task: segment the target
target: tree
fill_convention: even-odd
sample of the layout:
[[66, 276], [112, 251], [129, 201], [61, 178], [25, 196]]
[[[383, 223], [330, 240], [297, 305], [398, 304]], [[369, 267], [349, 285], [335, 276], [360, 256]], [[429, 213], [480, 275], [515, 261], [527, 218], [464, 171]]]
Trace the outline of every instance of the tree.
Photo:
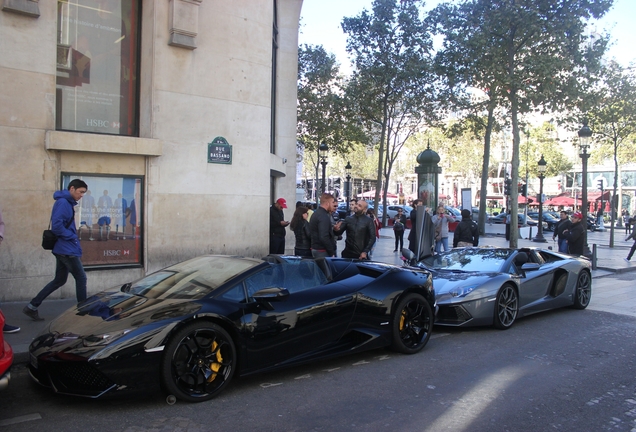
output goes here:
[[346, 154], [357, 142], [366, 142], [367, 138], [352, 112], [343, 92], [344, 81], [339, 72], [339, 67], [333, 54], [327, 53], [322, 46], [302, 45], [299, 49], [298, 82], [297, 133], [299, 143], [304, 149], [306, 160], [311, 162], [315, 168], [316, 178], [318, 178], [319, 159], [316, 153], [321, 142], [327, 143], [329, 150], [337, 154]]
[[[599, 141], [601, 145], [596, 151], [601, 157], [613, 158], [614, 170], [613, 197], [618, 197], [619, 163], [628, 162], [621, 157], [626, 154], [634, 158], [633, 137], [636, 131], [636, 77], [632, 69], [624, 69], [614, 61], [610, 61], [606, 67], [603, 80], [591, 91], [593, 104], [587, 112], [591, 127], [594, 131], [595, 139]], [[611, 217], [610, 240], [610, 247], [614, 247], [614, 225], [620, 205], [618, 201], [612, 206]]]
[[[419, 17], [420, 0], [374, 0], [371, 13], [364, 9], [357, 17], [343, 18], [342, 27], [347, 36], [347, 51], [352, 55], [355, 68], [347, 91], [349, 100], [355, 101], [358, 113], [370, 133], [376, 137], [379, 154], [375, 203], [376, 210], [383, 181], [388, 186], [393, 164], [407, 139], [417, 131], [425, 120], [436, 113], [431, 53], [432, 45], [427, 26]], [[383, 203], [386, 203], [387, 187], [384, 187]]]
[[[535, 110], [550, 111], [573, 107], [577, 102], [588, 71], [596, 68], [605, 49], [606, 39], [600, 38], [589, 44], [585, 32], [587, 19], [602, 17], [612, 4], [612, 0], [468, 0], [458, 5], [446, 5], [450, 12], [456, 19], [448, 20], [446, 24], [454, 26], [462, 44], [466, 47], [466, 51], [476, 53], [465, 57], [469, 63], [488, 50], [488, 78], [495, 93], [492, 100], [499, 101], [504, 98], [510, 114], [513, 136], [511, 160], [511, 174], [512, 180], [510, 213], [513, 221], [517, 219], [518, 205], [517, 201], [518, 191], [520, 134], [519, 116]], [[516, 249], [518, 240], [517, 224], [511, 224], [510, 246]], [[456, 56], [455, 61], [461, 65], [465, 59]]]

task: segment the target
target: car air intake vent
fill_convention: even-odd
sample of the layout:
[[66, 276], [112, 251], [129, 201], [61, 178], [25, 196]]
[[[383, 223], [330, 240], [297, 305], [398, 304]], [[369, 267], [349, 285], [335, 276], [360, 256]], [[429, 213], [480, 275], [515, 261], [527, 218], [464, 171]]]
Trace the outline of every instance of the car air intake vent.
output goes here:
[[361, 275], [374, 278], [377, 278], [383, 274], [385, 274], [383, 272], [370, 268], [363, 266], [358, 266], [358, 269]]
[[456, 324], [460, 324], [470, 320], [472, 317], [466, 310], [463, 306], [453, 306], [449, 307], [440, 307], [437, 318], [440, 323]]
[[52, 362], [47, 364], [53, 384], [61, 392], [69, 392], [75, 394], [81, 394], [92, 395], [93, 393], [98, 394], [110, 388], [114, 383], [91, 365], [87, 363], [77, 362], [67, 362], [55, 363]]

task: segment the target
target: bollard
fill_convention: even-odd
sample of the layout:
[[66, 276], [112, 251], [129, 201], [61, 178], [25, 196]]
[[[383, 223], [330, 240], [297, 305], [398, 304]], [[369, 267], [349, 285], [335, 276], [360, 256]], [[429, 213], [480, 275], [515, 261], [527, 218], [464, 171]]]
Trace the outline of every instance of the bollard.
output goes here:
[[592, 270], [597, 270], [597, 244], [593, 244], [592, 253]]
[[533, 236], [532, 238], [532, 226], [529, 226], [529, 235], [528, 240], [532, 240]]

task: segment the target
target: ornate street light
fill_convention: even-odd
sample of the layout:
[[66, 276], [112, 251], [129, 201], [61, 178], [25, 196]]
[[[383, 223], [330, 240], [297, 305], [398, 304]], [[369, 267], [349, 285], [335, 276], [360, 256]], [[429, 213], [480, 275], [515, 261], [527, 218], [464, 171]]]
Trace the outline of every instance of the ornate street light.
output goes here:
[[326, 193], [326, 182], [325, 184], [326, 176], [326, 167], [328, 163], [326, 159], [327, 157], [328, 147], [326, 143], [322, 142], [319, 146], [319, 155], [321, 160], [320, 163], [322, 167], [322, 181], [321, 185], [322, 193]]
[[538, 175], [540, 181], [539, 196], [538, 202], [539, 204], [538, 229], [537, 234], [533, 240], [533, 241], [538, 242], [547, 242], [543, 235], [543, 181], [545, 176], [545, 172], [547, 167], [547, 163], [541, 154], [541, 158], [538, 162], [538, 166], [537, 166], [539, 174]]
[[346, 166], [345, 167], [346, 174], [345, 179], [346, 179], [345, 184], [345, 194], [347, 206], [349, 206], [351, 189], [351, 178], [350, 171], [352, 167], [348, 161]]
[[587, 192], [587, 161], [590, 155], [588, 152], [592, 135], [592, 131], [588, 126], [587, 119], [583, 119], [583, 127], [578, 131], [579, 141], [579, 155], [582, 160], [582, 203], [581, 207], [582, 219], [581, 223], [583, 224], [584, 230], [584, 255], [590, 255], [589, 248], [587, 244], [587, 213], [588, 209]]

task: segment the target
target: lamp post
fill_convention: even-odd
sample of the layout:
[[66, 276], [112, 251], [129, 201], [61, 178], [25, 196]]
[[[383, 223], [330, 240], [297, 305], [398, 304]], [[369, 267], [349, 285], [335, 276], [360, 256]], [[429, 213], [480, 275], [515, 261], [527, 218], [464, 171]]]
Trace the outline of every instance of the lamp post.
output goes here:
[[349, 206], [350, 201], [351, 185], [351, 178], [350, 171], [352, 168], [348, 160], [346, 167], [345, 165], [345, 169], [346, 173], [345, 180], [346, 178], [345, 185], [345, 194], [347, 206]]
[[542, 221], [543, 213], [542, 207], [543, 205], [543, 181], [545, 176], [545, 172], [547, 167], [547, 163], [541, 154], [541, 158], [538, 162], [538, 170], [539, 174], [538, 176], [540, 181], [539, 196], [538, 202], [539, 204], [538, 229], [537, 234], [533, 240], [535, 242], [547, 242], [543, 235], [543, 219]]
[[323, 142], [319, 145], [320, 163], [322, 167], [322, 175], [321, 190], [323, 194], [326, 193], [326, 182], [325, 184], [326, 176], [326, 172], [327, 160], [326, 160], [328, 148], [327, 143]]
[[579, 141], [579, 155], [582, 160], [582, 203], [581, 207], [582, 219], [581, 223], [583, 224], [584, 230], [584, 255], [590, 255], [589, 248], [587, 244], [587, 212], [588, 208], [587, 195], [587, 161], [590, 155], [589, 155], [588, 150], [590, 146], [590, 140], [592, 135], [592, 131], [587, 124], [587, 119], [584, 119], [582, 128], [578, 131]]

